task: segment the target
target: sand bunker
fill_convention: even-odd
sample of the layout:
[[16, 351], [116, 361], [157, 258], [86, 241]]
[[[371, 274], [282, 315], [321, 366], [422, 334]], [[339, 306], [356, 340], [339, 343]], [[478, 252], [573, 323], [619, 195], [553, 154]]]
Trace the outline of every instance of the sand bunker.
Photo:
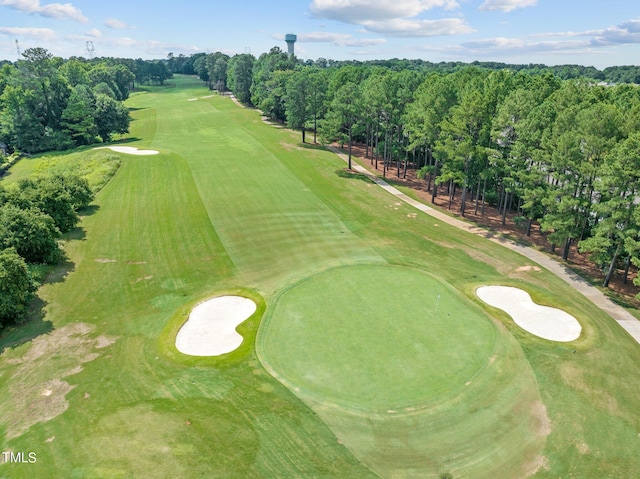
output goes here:
[[238, 348], [243, 341], [243, 337], [236, 332], [236, 327], [251, 316], [256, 310], [256, 304], [248, 298], [237, 296], [223, 296], [214, 298], [199, 304], [192, 310], [187, 321], [181, 328], [176, 337], [176, 348], [182, 353], [194, 356], [216, 356], [228, 353]]
[[149, 150], [139, 149], [135, 147], [123, 146], [107, 146], [105, 147], [98, 147], [93, 149], [110, 149], [114, 151], [127, 154], [138, 155], [154, 155], [160, 153], [155, 150]]
[[503, 310], [512, 317], [516, 324], [530, 333], [545, 339], [554, 341], [567, 342], [577, 339], [581, 332], [581, 326], [575, 317], [559, 309], [535, 304], [528, 293], [518, 288], [503, 286], [485, 286], [477, 289], [476, 293], [481, 300], [490, 305]]

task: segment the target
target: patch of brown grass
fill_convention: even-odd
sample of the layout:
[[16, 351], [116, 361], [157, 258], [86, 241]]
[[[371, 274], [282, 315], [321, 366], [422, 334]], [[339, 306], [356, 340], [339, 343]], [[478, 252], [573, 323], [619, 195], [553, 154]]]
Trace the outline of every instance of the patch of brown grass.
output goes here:
[[21, 356], [5, 360], [6, 365], [15, 366], [10, 375], [9, 397], [3, 398], [2, 414], [0, 421], [6, 428], [6, 438], [11, 439], [19, 436], [35, 424], [51, 420], [66, 411], [69, 406], [66, 396], [74, 387], [62, 379], [78, 373], [83, 369], [82, 365], [93, 360], [100, 355], [96, 350], [103, 349], [114, 343], [116, 338], [102, 335], [94, 338], [89, 335], [96, 327], [86, 323], [73, 323], [36, 338], [30, 344], [19, 347], [26, 349]]

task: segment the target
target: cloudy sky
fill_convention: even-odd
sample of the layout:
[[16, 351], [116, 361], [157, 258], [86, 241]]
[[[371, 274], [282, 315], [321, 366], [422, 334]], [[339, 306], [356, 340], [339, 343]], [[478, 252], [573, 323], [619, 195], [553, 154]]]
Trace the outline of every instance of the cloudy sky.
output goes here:
[[285, 50], [284, 33], [297, 33], [296, 53], [298, 57], [316, 59], [320, 57], [339, 59], [421, 58], [432, 61], [500, 61], [512, 63], [545, 63], [551, 65], [574, 63], [599, 67], [640, 63], [640, 2], [635, 0], [279, 0], [275, 2], [263, 0], [154, 2], [146, 0], [70, 0], [69, 4], [43, 0], [0, 0], [0, 59], [16, 60], [16, 39], [21, 50], [37, 46], [46, 48], [57, 56], [88, 56], [87, 47], [93, 47], [95, 56], [115, 56], [151, 59], [165, 57], [169, 54], [222, 51], [229, 54], [250, 52], [257, 56], [277, 45]]

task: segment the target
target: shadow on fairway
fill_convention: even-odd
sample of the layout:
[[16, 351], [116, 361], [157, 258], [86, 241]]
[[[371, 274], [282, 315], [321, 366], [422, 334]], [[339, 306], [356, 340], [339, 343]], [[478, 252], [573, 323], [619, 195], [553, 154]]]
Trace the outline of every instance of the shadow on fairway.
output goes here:
[[85, 207], [78, 211], [78, 212], [81, 217], [90, 216], [91, 216], [100, 210], [100, 206], [95, 204], [92, 204], [86, 207]]
[[0, 331], [0, 355], [8, 348], [14, 348], [19, 346], [36, 338], [41, 335], [50, 333], [53, 329], [52, 323], [45, 319], [45, 310], [46, 302], [37, 296], [30, 305], [28, 319], [23, 322]]
[[316, 150], [327, 151], [331, 151], [325, 146], [320, 144], [308, 143], [304, 142], [306, 143], [299, 143], [298, 146], [305, 149]]
[[[116, 141], [110, 142], [108, 143], [109, 145], [114, 144], [112, 145], [117, 145], [141, 141], [141, 139], [136, 137], [129, 137], [127, 138], [119, 139]], [[137, 121], [135, 119], [131, 121]], [[107, 143], [103, 144], [107, 146]]]
[[374, 183], [367, 175], [345, 168], [343, 169], [336, 170], [336, 175], [342, 178], [353, 179], [363, 181], [367, 183]]

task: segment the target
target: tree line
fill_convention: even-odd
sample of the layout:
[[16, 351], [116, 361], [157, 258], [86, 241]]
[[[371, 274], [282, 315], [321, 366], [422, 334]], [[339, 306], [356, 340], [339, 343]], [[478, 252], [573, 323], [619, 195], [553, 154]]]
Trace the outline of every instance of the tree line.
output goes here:
[[0, 66], [0, 141], [8, 145], [9, 149], [29, 153], [57, 150], [64, 150], [79, 146], [110, 141], [113, 135], [128, 132], [130, 121], [129, 112], [123, 103], [137, 84], [146, 83], [161, 84], [173, 75], [163, 60], [152, 61], [110, 58], [88, 59], [73, 57], [67, 60], [54, 56], [43, 48], [31, 48], [24, 51], [21, 59], [14, 63], [4, 62]]
[[0, 329], [21, 320], [26, 314], [28, 306], [38, 286], [33, 270], [34, 265], [47, 264], [52, 265], [65, 258], [59, 242], [61, 235], [73, 229], [79, 221], [78, 211], [87, 206], [93, 200], [94, 195], [86, 179], [74, 174], [55, 173], [21, 179], [16, 184], [6, 188], [0, 184]]
[[[324, 61], [312, 64], [300, 62], [276, 47], [256, 58], [246, 53], [228, 58], [221, 54], [201, 56], [200, 64], [205, 82], [213, 75], [210, 67], [223, 57], [226, 69], [226, 84], [240, 101], [256, 106], [268, 117], [301, 131], [303, 143], [309, 131], [320, 134], [323, 140], [348, 145], [351, 160], [351, 146], [356, 142], [364, 146], [366, 157], [382, 167], [383, 175], [406, 176], [408, 170], [415, 170], [433, 196], [448, 194], [450, 207], [455, 194], [461, 196], [460, 214], [483, 214], [486, 203], [497, 207], [506, 223], [508, 212], [515, 212], [515, 222], [530, 236], [532, 223], [537, 222], [554, 249], [560, 248], [566, 261], [574, 244], [603, 270], [605, 288], [618, 267], [623, 269], [625, 282], [631, 265], [640, 266], [640, 87], [632, 84], [609, 85], [578, 75], [562, 80], [549, 69], [497, 69], [466, 65], [446, 71], [398, 67], [398, 61], [387, 65], [352, 63], [330, 66]], [[619, 67], [618, 73], [631, 68]]]

